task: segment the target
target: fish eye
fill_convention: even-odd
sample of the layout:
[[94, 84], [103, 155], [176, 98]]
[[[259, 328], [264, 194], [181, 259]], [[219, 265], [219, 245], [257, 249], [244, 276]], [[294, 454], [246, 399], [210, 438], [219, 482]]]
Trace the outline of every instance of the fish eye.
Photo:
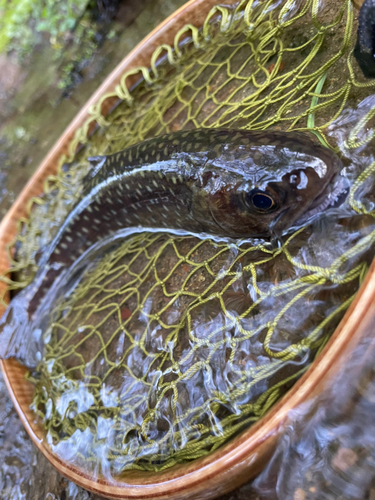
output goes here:
[[254, 209], [259, 212], [268, 212], [275, 208], [276, 204], [272, 196], [267, 192], [259, 190], [254, 190], [246, 194], [246, 202], [250, 209]]

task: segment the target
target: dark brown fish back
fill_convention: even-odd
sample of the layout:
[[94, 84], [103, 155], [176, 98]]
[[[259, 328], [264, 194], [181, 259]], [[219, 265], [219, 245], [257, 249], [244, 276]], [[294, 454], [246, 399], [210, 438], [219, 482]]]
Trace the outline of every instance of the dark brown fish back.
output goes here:
[[[316, 143], [310, 137], [300, 133], [294, 133], [215, 129], [201, 129], [188, 131], [182, 131], [159, 137], [137, 144], [123, 151], [103, 157], [91, 158], [93, 170], [85, 179], [81, 198], [68, 216], [49, 247], [40, 260], [40, 269], [33, 283], [17, 296], [12, 302], [0, 325], [0, 357], [18, 356], [25, 364], [34, 365], [33, 349], [23, 349], [27, 338], [33, 334], [25, 331], [48, 291], [57, 279], [91, 246], [121, 229], [137, 227], [168, 229], [210, 234], [225, 237], [232, 234], [227, 232], [232, 220], [236, 220], [236, 213], [230, 215], [225, 225], [221, 226], [204, 190], [204, 169], [206, 164], [219, 162], [224, 184], [229, 174], [237, 178], [232, 187], [240, 183], [242, 174], [246, 174], [237, 163], [226, 172], [226, 159], [232, 157], [251, 156], [253, 151], [262, 155], [265, 150], [289, 151], [289, 158], [297, 157], [299, 153], [324, 161], [328, 171], [337, 172], [341, 166], [339, 158], [326, 148]], [[254, 236], [265, 236], [260, 229]], [[251, 227], [247, 227], [246, 234], [251, 236]], [[240, 170], [236, 173], [236, 164]], [[262, 169], [258, 165], [256, 172]]]

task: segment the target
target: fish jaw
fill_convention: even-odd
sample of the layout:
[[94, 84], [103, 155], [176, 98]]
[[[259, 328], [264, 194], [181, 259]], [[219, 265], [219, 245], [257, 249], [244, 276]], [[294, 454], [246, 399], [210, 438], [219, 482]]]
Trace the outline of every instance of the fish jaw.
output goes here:
[[308, 209], [297, 222], [299, 224], [304, 224], [330, 208], [335, 208], [343, 204], [346, 199], [350, 186], [348, 179], [340, 174], [336, 174], [330, 183], [328, 184], [325, 192], [320, 194], [313, 202]]

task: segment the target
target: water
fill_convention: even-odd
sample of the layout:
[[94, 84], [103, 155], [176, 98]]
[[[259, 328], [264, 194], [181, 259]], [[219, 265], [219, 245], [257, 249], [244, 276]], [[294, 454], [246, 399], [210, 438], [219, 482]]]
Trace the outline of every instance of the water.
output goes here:
[[[328, 136], [334, 144], [338, 144], [339, 148], [345, 159], [346, 174], [352, 181], [363, 172], [367, 173], [361, 186], [352, 191], [351, 207], [346, 214], [347, 222], [344, 216], [333, 212], [333, 219], [316, 227], [312, 234], [307, 232], [301, 239], [294, 239], [291, 243], [292, 249], [293, 267], [289, 259], [285, 259], [286, 253], [282, 254], [276, 264], [269, 267], [260, 264], [257, 275], [261, 286], [255, 288], [250, 277], [245, 275], [247, 281], [233, 284], [234, 292], [238, 292], [244, 284], [251, 296], [257, 298], [259, 291], [264, 293], [271, 288], [275, 290], [277, 286], [290, 285], [291, 275], [304, 278], [306, 269], [300, 264], [318, 267], [327, 263], [331, 266], [343, 251], [347, 250], [347, 259], [341, 262], [343, 269], [339, 266], [331, 276], [343, 277], [346, 272], [356, 269], [354, 275], [358, 286], [363, 277], [371, 255], [365, 254], [372, 251], [371, 229], [372, 215], [365, 215], [364, 211], [373, 211], [373, 173], [370, 167], [373, 161], [372, 144], [349, 149], [347, 145], [351, 129], [374, 107], [370, 89], [359, 88], [355, 90], [340, 119], [330, 127]], [[321, 474], [335, 486], [334, 491], [337, 496], [358, 494], [371, 495], [371, 485], [369, 479], [372, 473], [361, 467], [361, 472], [363, 483], [346, 478], [342, 483], [336, 481], [327, 461], [318, 463], [321, 455], [319, 445], [323, 442], [331, 444], [330, 436], [324, 441], [314, 441], [309, 432], [309, 427], [301, 416], [301, 427], [307, 427], [307, 434], [300, 435], [292, 429], [291, 436], [286, 434], [274, 459], [270, 466], [252, 488], [246, 487], [237, 491], [233, 496], [248, 498], [252, 495], [266, 494], [272, 499], [277, 495], [283, 498], [287, 495], [294, 500], [301, 500], [320, 491], [321, 495], [330, 493], [319, 486], [319, 477], [316, 486], [306, 470], [307, 481], [311, 482], [306, 487], [299, 474], [301, 467], [294, 455], [294, 450], [288, 444], [294, 438], [297, 451], [308, 458], [309, 466], [314, 469], [322, 467]], [[298, 341], [305, 320], [309, 327], [307, 305], [315, 312], [317, 306], [321, 306], [320, 313], [323, 321], [329, 309], [328, 296], [335, 306], [342, 302], [343, 297], [350, 299], [353, 290], [349, 289], [338, 294], [330, 286], [325, 290], [313, 290], [309, 299], [296, 302], [293, 309], [289, 310], [290, 315], [286, 314], [280, 324], [280, 328], [271, 339], [270, 347], [276, 352], [286, 348], [292, 342]], [[354, 433], [353, 446], [356, 447], [355, 440], [357, 432], [360, 440], [368, 442], [368, 447], [371, 451], [371, 439], [365, 434], [366, 426], [359, 431], [351, 431], [350, 423], [338, 424], [335, 436], [337, 447], [331, 453], [331, 463], [342, 472], [347, 472], [354, 465], [358, 463], [357, 450], [351, 450], [352, 443], [344, 440], [340, 441], [340, 431], [344, 430], [343, 434], [350, 435]], [[291, 474], [288, 470], [273, 468], [276, 464], [281, 465], [285, 462], [276, 458], [293, 456], [295, 466]], [[357, 257], [364, 260], [357, 262], [350, 253], [353, 244], [359, 244]], [[335, 34], [332, 43], [322, 51], [322, 57], [340, 38], [340, 32]], [[359, 131], [360, 139], [365, 138], [368, 130], [371, 126], [371, 122]], [[277, 486], [270, 486], [269, 478], [276, 475], [279, 479]], [[352, 493], [345, 489], [351, 482], [362, 491], [356, 490]], [[302, 322], [297, 325], [294, 332], [289, 329], [296, 317]], [[327, 81], [330, 89], [334, 85], [335, 75], [330, 75]], [[304, 44], [303, 40], [297, 41], [297, 33], [288, 46], [293, 47], [295, 43]], [[273, 305], [271, 300], [264, 300], [265, 307], [272, 311]], [[359, 421], [364, 410], [360, 408], [359, 413], [353, 412], [355, 422], [358, 415]], [[320, 415], [316, 415], [317, 420], [311, 420], [322, 426], [324, 435], [324, 421], [321, 425]], [[341, 407], [337, 404], [338, 412], [334, 426], [340, 419]], [[360, 359], [367, 346], [360, 350], [356, 359]], [[321, 277], [319, 269], [314, 273], [318, 282]], [[237, 362], [243, 361], [248, 362], [247, 358], [237, 358]], [[319, 450], [316, 455], [311, 455], [311, 449]], [[366, 416], [363, 420], [367, 426], [369, 420]], [[348, 234], [353, 237], [353, 242], [347, 238]], [[280, 307], [282, 309], [282, 299], [278, 299]], [[125, 309], [123, 315], [125, 319], [128, 313]], [[306, 443], [316, 443], [309, 448]], [[299, 421], [297, 418], [295, 427], [297, 430]], [[326, 119], [333, 116], [327, 112]], [[368, 452], [364, 457], [369, 457], [372, 452]], [[364, 244], [361, 251], [360, 241]], [[341, 416], [345, 416], [345, 412], [341, 412]], [[330, 2], [324, 5], [330, 7]], [[349, 465], [346, 471], [341, 471]], [[325, 473], [325, 467], [330, 471]], [[370, 95], [364, 96], [365, 91]], [[326, 410], [329, 414], [329, 405]], [[337, 457], [334, 462], [332, 457]], [[289, 58], [289, 64], [293, 63]], [[300, 412], [304, 412], [303, 407]], [[51, 496], [56, 494], [51, 492]]]
[[[47, 439], [55, 453], [94, 474], [100, 471], [109, 478], [135, 465], [150, 471], [177, 461], [185, 462], [193, 439], [195, 455], [222, 443], [230, 436], [257, 420], [300, 376], [317, 351], [334, 330], [358, 286], [358, 277], [364, 274], [373, 256], [371, 244], [375, 237], [375, 222], [370, 215], [347, 215], [343, 205], [341, 210], [314, 222], [281, 252], [244, 243], [240, 246], [198, 241], [194, 238], [173, 238], [162, 234], [140, 234], [94, 262], [79, 283], [75, 272], [73, 282], [58, 290], [59, 300], [47, 301], [38, 314], [47, 344], [45, 358], [40, 366], [34, 405], [43, 411], [48, 432]], [[344, 255], [348, 255], [334, 271], [335, 263]], [[224, 301], [225, 309], [217, 298], [208, 298], [215, 293]], [[210, 262], [210, 273], [205, 269], [204, 262]], [[201, 305], [194, 302], [194, 297], [201, 297]], [[158, 463], [149, 456], [158, 454]], [[309, 268], [319, 268], [314, 276]], [[270, 325], [276, 316], [276, 323], [271, 330]], [[51, 316], [54, 324], [48, 327]], [[293, 266], [287, 256], [293, 257]], [[200, 449], [195, 441], [199, 437]]]
[[[124, 2], [117, 17], [107, 25], [107, 32], [112, 32], [112, 38], [105, 41], [82, 66], [80, 78], [65, 96], [65, 91], [57, 87], [57, 82], [61, 79], [63, 67], [75, 57], [86, 58], [76, 53], [77, 48], [70, 45], [59, 59], [47, 40], [41, 40], [31, 57], [19, 63], [12, 54], [0, 54], [0, 217], [4, 215], [43, 158], [82, 106], [109, 73], [135, 45], [166, 17], [184, 4], [186, 0], [170, 0], [166, 1], [148, 0], [135, 2]], [[0, 372], [0, 500], [59, 500], [85, 500], [97, 498], [61, 477], [32, 444], [17, 415], [9, 398]]]

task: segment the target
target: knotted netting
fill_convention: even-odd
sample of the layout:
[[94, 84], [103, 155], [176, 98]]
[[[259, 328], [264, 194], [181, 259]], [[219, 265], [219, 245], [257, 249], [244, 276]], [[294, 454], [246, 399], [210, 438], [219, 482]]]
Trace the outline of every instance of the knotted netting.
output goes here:
[[[294, 383], [325, 345], [358, 290], [372, 258], [375, 234], [372, 192], [375, 163], [371, 154], [372, 124], [375, 107], [372, 81], [365, 81], [352, 56], [356, 32], [352, 3], [309, 0], [302, 2], [244, 1], [232, 8], [219, 6], [212, 9], [201, 29], [188, 24], [177, 33], [173, 47], [163, 45], [154, 52], [150, 69], [140, 68], [142, 78], [130, 93], [126, 84], [130, 74], [125, 74], [115, 93], [104, 97], [92, 110], [92, 118], [77, 133], [56, 177], [47, 178], [44, 197], [32, 200], [29, 219], [20, 221], [15, 268], [19, 280], [9, 281], [9, 288], [17, 289], [25, 285], [37, 267], [38, 249], [47, 244], [79, 196], [81, 180], [89, 168], [86, 157], [113, 153], [142, 140], [175, 130], [206, 127], [295, 130], [308, 131], [329, 147], [341, 153], [351, 187], [345, 207], [283, 238], [279, 247], [261, 241], [223, 242], [163, 233], [144, 233], [132, 235], [93, 263], [68, 297], [56, 303], [45, 336], [46, 352], [38, 368], [33, 408], [44, 422], [50, 444], [65, 457], [117, 473], [126, 469], [159, 470], [205, 455], [260, 418]], [[100, 114], [104, 99], [118, 98], [116, 106], [108, 116]]]

